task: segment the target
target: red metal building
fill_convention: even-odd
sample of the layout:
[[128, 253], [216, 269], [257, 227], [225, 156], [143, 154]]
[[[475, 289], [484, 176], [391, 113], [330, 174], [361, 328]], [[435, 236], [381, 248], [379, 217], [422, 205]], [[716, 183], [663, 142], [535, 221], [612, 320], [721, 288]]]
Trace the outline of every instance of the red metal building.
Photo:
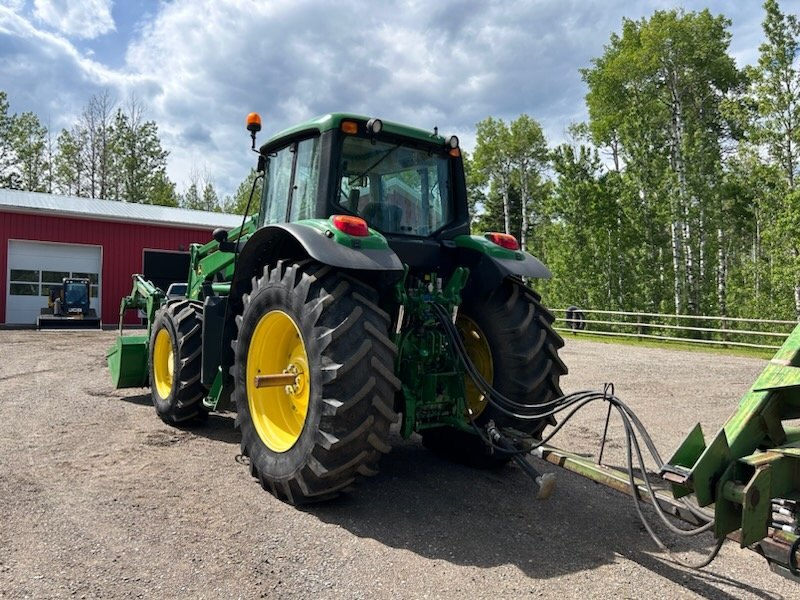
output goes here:
[[[131, 291], [131, 273], [142, 273], [162, 288], [172, 281], [187, 281], [189, 244], [196, 242], [203, 243], [211, 239], [211, 231], [218, 227], [233, 228], [241, 223], [241, 217], [200, 211], [0, 189], [0, 321], [2, 325], [32, 325], [41, 307], [46, 306], [50, 284], [58, 284], [63, 277], [76, 276], [89, 277], [92, 282], [92, 305], [98, 312], [104, 325], [117, 324], [120, 299]], [[131, 310], [124, 322], [134, 324], [138, 322], [137, 315]]]

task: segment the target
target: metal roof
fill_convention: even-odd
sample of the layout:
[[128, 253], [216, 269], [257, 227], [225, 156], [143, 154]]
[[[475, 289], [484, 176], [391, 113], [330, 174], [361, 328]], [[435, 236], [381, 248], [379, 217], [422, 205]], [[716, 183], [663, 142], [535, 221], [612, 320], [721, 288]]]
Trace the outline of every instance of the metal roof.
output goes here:
[[170, 207], [59, 195], [6, 189], [0, 189], [0, 211], [46, 214], [50, 216], [60, 216], [108, 221], [132, 222], [162, 226], [178, 226], [202, 229], [212, 229], [218, 227], [231, 228], [241, 225], [242, 216]]

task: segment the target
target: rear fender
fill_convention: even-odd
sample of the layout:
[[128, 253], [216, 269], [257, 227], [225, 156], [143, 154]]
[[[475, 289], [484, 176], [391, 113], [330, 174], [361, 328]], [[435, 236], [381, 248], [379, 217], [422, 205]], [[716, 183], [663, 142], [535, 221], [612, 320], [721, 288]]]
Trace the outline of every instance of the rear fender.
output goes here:
[[461, 252], [471, 270], [470, 287], [478, 287], [489, 290], [496, 288], [506, 278], [510, 276], [549, 279], [552, 275], [549, 269], [537, 258], [526, 251], [506, 249], [481, 236], [471, 236], [463, 235], [455, 238], [454, 243]]
[[391, 249], [383, 236], [372, 230], [369, 237], [359, 238], [343, 234], [334, 228], [327, 219], [314, 219], [300, 222], [268, 225], [257, 230], [247, 241], [239, 255], [230, 294], [231, 309], [238, 310], [242, 294], [249, 292], [252, 286], [252, 277], [261, 275], [264, 265], [273, 264], [280, 260], [299, 260], [309, 258], [330, 266], [353, 271], [355, 277], [385, 274], [391, 280], [399, 279], [403, 273], [403, 264]]
[[[323, 219], [315, 219], [300, 222], [268, 225], [255, 231], [244, 244], [239, 254], [226, 306], [222, 309], [207, 315], [209, 319], [214, 318], [225, 321], [214, 325], [215, 336], [209, 335], [204, 341], [204, 348], [216, 347], [223, 373], [227, 373], [227, 367], [233, 363], [233, 354], [230, 343], [237, 335], [233, 317], [243, 311], [242, 296], [251, 291], [253, 278], [262, 276], [264, 265], [276, 264], [279, 260], [301, 260], [309, 258], [330, 266], [352, 271], [354, 277], [384, 284], [396, 281], [403, 276], [403, 265], [381, 234], [371, 231], [369, 238], [354, 238], [330, 232], [330, 221]], [[212, 368], [204, 368], [207, 380], [212, 376]]]

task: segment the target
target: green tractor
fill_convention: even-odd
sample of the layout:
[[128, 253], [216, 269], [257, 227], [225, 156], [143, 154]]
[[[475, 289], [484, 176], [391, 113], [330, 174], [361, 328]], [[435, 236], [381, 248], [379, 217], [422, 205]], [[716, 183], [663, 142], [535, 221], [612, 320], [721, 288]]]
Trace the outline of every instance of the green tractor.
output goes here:
[[[132, 307], [147, 310], [148, 335], [119, 337], [108, 358], [116, 387], [150, 386], [156, 413], [167, 423], [179, 425], [218, 409], [233, 407], [241, 434], [241, 451], [261, 485], [283, 501], [299, 504], [327, 499], [352, 486], [359, 477], [376, 474], [380, 457], [390, 450], [389, 427], [399, 419], [401, 436], [419, 433], [425, 446], [476, 466], [502, 464], [519, 455], [516, 445], [538, 438], [553, 418], [540, 409], [561, 395], [558, 379], [568, 371], [557, 355], [563, 342], [552, 327], [553, 317], [524, 280], [550, 277], [548, 269], [507, 234], [470, 235], [466, 185], [457, 137], [349, 114], [328, 114], [283, 131], [256, 150], [263, 183], [258, 212], [233, 231], [215, 230], [213, 242], [192, 246], [186, 298], [170, 299], [138, 275], [132, 293], [122, 301], [121, 314]], [[261, 119], [254, 113], [247, 118], [254, 151]]]

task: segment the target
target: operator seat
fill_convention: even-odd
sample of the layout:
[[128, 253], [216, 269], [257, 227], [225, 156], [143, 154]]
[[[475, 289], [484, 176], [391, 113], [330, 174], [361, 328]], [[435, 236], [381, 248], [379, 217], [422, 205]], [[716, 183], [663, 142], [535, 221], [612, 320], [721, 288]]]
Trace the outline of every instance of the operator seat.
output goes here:
[[383, 232], [400, 232], [403, 213], [402, 208], [396, 205], [377, 202], [373, 202], [366, 205], [361, 212], [361, 216], [371, 225]]

